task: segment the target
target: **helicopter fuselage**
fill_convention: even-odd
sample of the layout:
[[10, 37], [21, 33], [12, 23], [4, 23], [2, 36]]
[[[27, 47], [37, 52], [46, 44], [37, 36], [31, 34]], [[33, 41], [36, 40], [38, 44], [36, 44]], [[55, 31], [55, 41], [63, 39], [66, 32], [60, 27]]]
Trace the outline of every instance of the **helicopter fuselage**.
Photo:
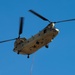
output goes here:
[[57, 34], [58, 34], [59, 31], [56, 27], [55, 29], [54, 23], [51, 23], [47, 26], [41, 31], [35, 35], [28, 39], [24, 38], [17, 39], [15, 42], [14, 47], [14, 51], [18, 53], [19, 54], [25, 54], [29, 55], [35, 52], [42, 47], [45, 46], [54, 39]]

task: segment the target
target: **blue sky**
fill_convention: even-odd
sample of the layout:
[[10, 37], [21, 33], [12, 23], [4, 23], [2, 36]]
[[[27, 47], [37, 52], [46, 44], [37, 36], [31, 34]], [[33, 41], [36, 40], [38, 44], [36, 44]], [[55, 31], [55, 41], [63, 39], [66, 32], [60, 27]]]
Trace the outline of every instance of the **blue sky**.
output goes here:
[[[30, 56], [30, 59], [27, 59], [27, 56], [21, 55], [17, 55], [14, 51], [13, 53], [14, 43], [16, 41], [13, 41], [5, 43], [1, 43], [0, 46], [0, 75], [35, 75], [75, 75], [75, 40], [75, 21], [71, 22], [69, 22], [56, 24], [56, 29], [57, 27], [60, 31], [60, 32], [54, 40], [49, 44], [49, 48], [47, 49], [44, 47], [43, 47], [35, 53]], [[47, 26], [48, 22], [46, 22], [37, 17], [29, 12], [27, 11], [30, 9], [32, 9], [43, 15], [43, 16], [47, 18], [51, 21], [57, 21], [67, 19], [75, 18], [75, 0], [18, 0], [3, 0], [1, 1], [0, 2], [0, 41], [8, 39], [10, 39], [14, 38], [18, 36], [19, 24], [19, 19], [21, 16], [25, 17], [24, 22], [24, 27], [23, 34], [20, 36], [23, 37], [29, 38], [33, 35], [37, 33], [46, 26]], [[30, 73], [31, 71], [32, 69], [32, 73]]]

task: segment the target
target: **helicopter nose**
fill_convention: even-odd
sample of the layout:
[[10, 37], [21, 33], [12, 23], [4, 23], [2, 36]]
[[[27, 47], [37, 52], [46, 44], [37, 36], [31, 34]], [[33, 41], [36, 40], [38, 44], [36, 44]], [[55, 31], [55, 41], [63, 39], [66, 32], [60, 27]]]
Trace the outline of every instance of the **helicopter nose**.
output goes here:
[[56, 28], [55, 30], [59, 32], [59, 29]]

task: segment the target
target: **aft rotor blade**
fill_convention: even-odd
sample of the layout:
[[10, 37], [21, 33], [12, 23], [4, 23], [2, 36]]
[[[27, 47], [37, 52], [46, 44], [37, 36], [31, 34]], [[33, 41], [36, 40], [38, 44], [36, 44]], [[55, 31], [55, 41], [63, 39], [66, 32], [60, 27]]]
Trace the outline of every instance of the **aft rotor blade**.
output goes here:
[[65, 20], [54, 22], [55, 23], [59, 23], [64, 22], [75, 21], [75, 19], [67, 19], [69, 20]]
[[14, 40], [18, 39], [16, 38], [12, 39], [6, 40], [3, 41], [0, 41], [0, 43], [8, 42]]
[[49, 20], [39, 14], [32, 10], [29, 10], [29, 11], [42, 19], [46, 21], [51, 22]]
[[20, 22], [19, 33], [19, 38], [21, 33], [22, 35], [23, 27], [24, 17], [22, 17], [20, 18]]

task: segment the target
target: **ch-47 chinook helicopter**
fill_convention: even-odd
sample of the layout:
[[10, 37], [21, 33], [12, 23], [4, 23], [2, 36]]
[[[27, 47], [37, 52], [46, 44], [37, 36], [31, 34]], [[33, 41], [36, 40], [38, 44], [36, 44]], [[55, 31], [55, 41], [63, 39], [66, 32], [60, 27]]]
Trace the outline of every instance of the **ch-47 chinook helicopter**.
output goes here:
[[37, 51], [39, 49], [44, 46], [47, 48], [48, 48], [48, 43], [52, 41], [59, 32], [59, 29], [55, 28], [55, 24], [58, 23], [70, 21], [75, 21], [75, 19], [64, 20], [55, 22], [52, 22], [45, 18], [39, 14], [32, 10], [29, 10], [30, 12], [37, 16], [45, 21], [48, 21], [49, 23], [45, 28], [38, 33], [33, 36], [32, 37], [28, 39], [24, 38], [20, 38], [21, 33], [22, 35], [23, 27], [24, 17], [21, 17], [20, 19], [20, 23], [19, 34], [18, 38], [11, 39], [2, 41], [0, 41], [0, 43], [6, 42], [14, 40], [16, 40], [14, 44], [14, 48], [13, 51], [16, 52], [18, 53], [16, 54], [21, 54], [28, 55], [27, 57], [29, 58], [29, 55]]

